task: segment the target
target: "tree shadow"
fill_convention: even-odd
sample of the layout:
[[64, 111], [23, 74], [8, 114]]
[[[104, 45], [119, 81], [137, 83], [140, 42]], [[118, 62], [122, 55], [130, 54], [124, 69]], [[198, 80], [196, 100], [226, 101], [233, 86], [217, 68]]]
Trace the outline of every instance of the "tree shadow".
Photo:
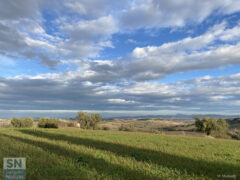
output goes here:
[[[204, 176], [216, 179], [217, 175], [228, 174], [235, 175], [239, 175], [240, 166], [232, 165], [220, 161], [216, 162], [210, 162], [206, 160], [197, 160], [181, 156], [171, 154], [164, 152], [151, 150], [147, 149], [143, 149], [126, 145], [113, 143], [111, 142], [107, 142], [85, 138], [68, 136], [67, 135], [50, 133], [37, 130], [31, 130], [23, 129], [19, 131], [25, 134], [31, 135], [33, 136], [46, 138], [50, 140], [59, 140], [66, 141], [69, 143], [77, 145], [82, 145], [93, 148], [101, 150], [108, 151], [120, 156], [127, 157], [131, 157], [138, 161], [153, 163], [165, 167], [179, 170], [183, 174], [187, 172], [189, 174], [194, 174], [200, 176], [204, 175]], [[181, 151], [181, 149], [178, 150]]]
[[[72, 159], [76, 164], [77, 165], [82, 166], [86, 166], [87, 168], [94, 169], [100, 174], [101, 174], [101, 177], [79, 177], [76, 179], [83, 179], [81, 178], [88, 179], [106, 179], [139, 179], [145, 180], [147, 179], [152, 180], [156, 180], [160, 178], [153, 175], [148, 175], [143, 172], [139, 170], [132, 170], [128, 168], [118, 165], [107, 162], [103, 159], [101, 159], [95, 158], [90, 155], [79, 152], [74, 151], [66, 148], [46, 142], [18, 137], [10, 135], [2, 134], [4, 136], [11, 139], [41, 148], [41, 149], [46, 150], [59, 156], [60, 156], [64, 157], [68, 159]], [[58, 179], [60, 178], [64, 179], [66, 178], [62, 176], [60, 177], [54, 177]]]

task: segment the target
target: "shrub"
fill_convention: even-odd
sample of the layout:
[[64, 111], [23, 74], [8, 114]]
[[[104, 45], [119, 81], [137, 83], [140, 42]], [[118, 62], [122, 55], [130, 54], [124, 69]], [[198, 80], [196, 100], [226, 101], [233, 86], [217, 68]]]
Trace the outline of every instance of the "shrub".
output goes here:
[[228, 135], [232, 137], [233, 139], [240, 140], [240, 130], [236, 129], [233, 130], [228, 132]]
[[81, 128], [86, 129], [90, 129], [90, 124], [91, 120], [88, 114], [89, 113], [84, 112], [80, 111], [82, 112], [79, 112], [76, 118], [76, 119], [80, 124]]
[[60, 123], [61, 122], [57, 119], [45, 118], [40, 118], [39, 122], [38, 123], [38, 127], [43, 128], [58, 128]]
[[71, 122], [67, 124], [67, 127], [75, 127], [75, 124], [72, 122]]
[[97, 113], [94, 113], [90, 115], [91, 123], [90, 121], [90, 126], [94, 129], [98, 129], [98, 123], [102, 121], [102, 119], [101, 115]]
[[32, 127], [33, 125], [33, 119], [30, 117], [26, 117], [28, 118], [25, 118], [23, 122], [24, 122], [24, 126], [27, 127]]
[[198, 131], [202, 131], [203, 127], [202, 128], [203, 124], [199, 116], [196, 116], [195, 119], [195, 125]]
[[103, 128], [102, 126], [102, 130], [110, 130], [110, 128], [106, 126], [104, 126]]
[[218, 122], [223, 131], [227, 131], [229, 127], [229, 125], [225, 119], [221, 118], [218, 120]]
[[15, 117], [11, 119], [11, 122], [12, 126], [18, 128], [23, 126], [22, 120], [18, 118]]
[[81, 123], [80, 124], [80, 127], [84, 129], [98, 129], [98, 123], [102, 121], [102, 118], [100, 114], [96, 113], [94, 113], [90, 115], [88, 115], [88, 113], [80, 111], [80, 113], [79, 111], [76, 118], [77, 122]]
[[120, 128], [119, 126], [119, 131], [134, 131], [135, 128], [134, 127], [132, 124], [128, 124], [128, 125], [121, 124]]
[[161, 129], [160, 131], [156, 129], [151, 129], [151, 133], [158, 134], [162, 134], [162, 133]]
[[33, 119], [30, 117], [23, 119], [25, 118], [17, 118], [15, 117], [11, 119], [11, 123], [13, 127], [20, 128], [29, 128], [33, 126]]

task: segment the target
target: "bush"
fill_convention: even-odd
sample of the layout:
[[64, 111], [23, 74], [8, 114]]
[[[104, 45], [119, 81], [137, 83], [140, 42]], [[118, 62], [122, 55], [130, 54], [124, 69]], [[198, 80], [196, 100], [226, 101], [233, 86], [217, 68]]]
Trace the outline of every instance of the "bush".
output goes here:
[[30, 117], [23, 119], [25, 118], [17, 118], [15, 117], [11, 119], [11, 123], [13, 127], [20, 128], [29, 128], [33, 126], [33, 119]]
[[233, 139], [240, 140], [240, 130], [236, 129], [233, 130], [228, 132], [228, 135], [232, 137]]
[[33, 125], [33, 119], [30, 117], [26, 117], [28, 118], [25, 118], [23, 122], [24, 122], [24, 126], [27, 127], [32, 127]]
[[22, 120], [15, 117], [11, 119], [11, 122], [12, 126], [18, 128], [23, 126], [23, 124]]
[[45, 118], [40, 118], [39, 122], [38, 123], [38, 127], [43, 128], [58, 128], [60, 123], [61, 122], [57, 119]]
[[76, 121], [80, 123], [80, 127], [84, 129], [98, 129], [98, 123], [102, 121], [102, 118], [100, 114], [96, 113], [94, 113], [90, 115], [88, 115], [88, 113], [80, 111], [77, 115], [76, 120]]
[[98, 123], [102, 121], [102, 119], [101, 115], [97, 113], [94, 113], [90, 115], [91, 122], [90, 125], [93, 129], [98, 129]]
[[134, 127], [132, 124], [128, 124], [128, 125], [121, 124], [120, 128], [119, 126], [119, 131], [134, 131], [135, 128]]
[[67, 127], [75, 127], [75, 124], [72, 122], [71, 122], [67, 124]]
[[163, 131], [161, 130], [153, 129], [152, 128], [150, 132], [156, 134], [163, 134]]
[[103, 128], [102, 126], [102, 130], [110, 130], [110, 128], [106, 126], [104, 126]]
[[218, 120], [218, 122], [219, 124], [222, 129], [222, 131], [227, 131], [229, 129], [229, 125], [225, 119], [221, 118]]
[[205, 117], [202, 119], [199, 118], [201, 117], [195, 117], [195, 125], [197, 129], [197, 131], [203, 132], [207, 134], [208, 135], [215, 134], [219, 134], [221, 133], [226, 134], [227, 131], [229, 126], [228, 127], [228, 123], [222, 118], [221, 118], [218, 120], [215, 119], [217, 118], [209, 117]]

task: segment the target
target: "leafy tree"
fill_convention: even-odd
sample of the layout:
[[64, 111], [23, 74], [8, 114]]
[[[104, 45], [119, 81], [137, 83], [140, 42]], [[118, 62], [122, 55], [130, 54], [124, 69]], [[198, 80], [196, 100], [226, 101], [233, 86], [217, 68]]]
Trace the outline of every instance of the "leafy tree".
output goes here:
[[212, 117], [204, 119], [203, 118], [204, 124], [204, 128], [207, 135], [213, 134], [212, 133], [212, 132], [220, 130], [220, 127], [218, 123], [217, 122], [216, 118], [210, 118]]
[[221, 126], [223, 131], [227, 131], [229, 127], [229, 125], [225, 119], [223, 118], [219, 118], [218, 122], [219, 120], [219, 123], [220, 127]]
[[202, 129], [202, 124], [201, 120], [199, 116], [196, 116], [195, 119], [195, 125], [198, 131], [201, 131]]
[[226, 133], [226, 132], [228, 129], [228, 123], [222, 118], [220, 118], [217, 122], [216, 118], [210, 117], [205, 117], [201, 119], [199, 118], [201, 117], [195, 117], [195, 125], [198, 131], [206, 133], [208, 135], [213, 134], [213, 132], [221, 132]]
[[94, 113], [90, 115], [91, 121], [90, 126], [94, 128], [92, 129], [97, 129], [97, 127], [98, 123], [102, 121], [102, 119], [101, 115], [97, 113]]
[[80, 124], [80, 127], [84, 129], [96, 129], [98, 124], [102, 119], [101, 115], [97, 113], [94, 113], [90, 115], [88, 113], [81, 111], [79, 112], [78, 113], [76, 119]]
[[80, 124], [80, 127], [85, 129], [89, 129], [90, 125], [90, 118], [88, 114], [88, 113], [81, 111], [79, 112], [78, 113], [76, 119]]

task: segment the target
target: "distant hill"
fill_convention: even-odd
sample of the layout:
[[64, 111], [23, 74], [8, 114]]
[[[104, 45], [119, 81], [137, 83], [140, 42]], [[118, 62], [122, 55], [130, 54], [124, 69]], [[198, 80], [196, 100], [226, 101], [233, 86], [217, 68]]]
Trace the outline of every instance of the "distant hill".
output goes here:
[[155, 115], [137, 116], [119, 116], [108, 118], [104, 118], [105, 120], [122, 119], [164, 119], [171, 120], [184, 121], [195, 120], [193, 119], [197, 116], [204, 117], [209, 117], [222, 118], [220, 117], [227, 119], [232, 119], [236, 118], [237, 120], [236, 116], [231, 115], [227, 115], [209, 114], [200, 115], [198, 114], [192, 114], [188, 115], [184, 114], [177, 114], [175, 115]]

